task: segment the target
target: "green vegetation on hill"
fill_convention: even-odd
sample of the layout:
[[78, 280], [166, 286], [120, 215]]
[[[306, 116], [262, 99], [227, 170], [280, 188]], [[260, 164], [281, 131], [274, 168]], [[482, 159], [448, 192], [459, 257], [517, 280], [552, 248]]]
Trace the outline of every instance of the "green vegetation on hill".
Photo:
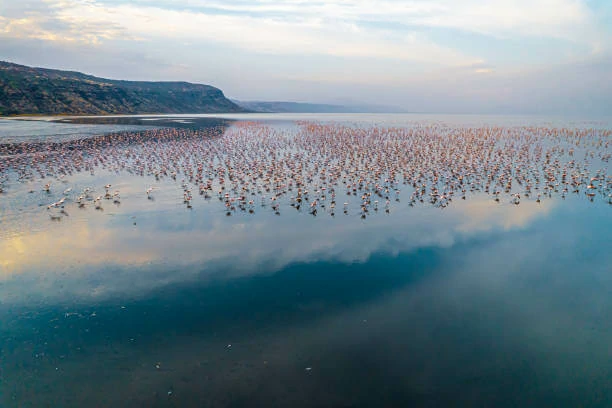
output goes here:
[[0, 61], [0, 115], [35, 114], [129, 114], [160, 113], [203, 113], [242, 112], [246, 110], [226, 98], [221, 90], [211, 86], [184, 82], [150, 82], [111, 80], [96, 77], [76, 72], [29, 67]]

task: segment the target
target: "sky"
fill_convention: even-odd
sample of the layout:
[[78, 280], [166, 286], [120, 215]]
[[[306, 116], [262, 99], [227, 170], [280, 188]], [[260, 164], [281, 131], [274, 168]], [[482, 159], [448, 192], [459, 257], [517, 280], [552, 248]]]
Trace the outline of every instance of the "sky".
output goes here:
[[74, 70], [107, 78], [137, 80], [180, 80], [210, 84], [222, 89], [228, 97], [244, 100], [283, 100], [320, 103], [388, 105], [414, 112], [449, 113], [502, 113], [607, 116], [612, 114], [612, 0], [295, 0], [0, 0], [0, 60], [35, 66]]

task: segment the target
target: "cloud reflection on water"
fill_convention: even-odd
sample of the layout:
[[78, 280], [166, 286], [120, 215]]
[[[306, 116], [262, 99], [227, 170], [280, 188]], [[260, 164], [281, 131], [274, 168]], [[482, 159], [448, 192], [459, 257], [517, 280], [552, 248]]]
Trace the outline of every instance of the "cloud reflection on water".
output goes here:
[[222, 271], [224, 278], [274, 272], [290, 264], [326, 261], [347, 263], [364, 262], [377, 253], [395, 255], [426, 247], [451, 247], [458, 241], [474, 238], [481, 234], [525, 228], [533, 221], [548, 214], [555, 206], [553, 201], [540, 204], [526, 202], [518, 206], [494, 203], [489, 200], [472, 199], [442, 210], [433, 208], [398, 209], [396, 213], [373, 216], [363, 221], [341, 214], [332, 219], [325, 215], [314, 218], [308, 215], [286, 212], [280, 217], [263, 215], [223, 217], [218, 214], [156, 212], [140, 213], [137, 225], [133, 225], [132, 219], [120, 211], [112, 216], [99, 216], [46, 224], [43, 230], [27, 232], [0, 240], [0, 291], [3, 302], [15, 302], [27, 296], [50, 298], [73, 296], [98, 298], [120, 294], [138, 294], [167, 284], [202, 278]]

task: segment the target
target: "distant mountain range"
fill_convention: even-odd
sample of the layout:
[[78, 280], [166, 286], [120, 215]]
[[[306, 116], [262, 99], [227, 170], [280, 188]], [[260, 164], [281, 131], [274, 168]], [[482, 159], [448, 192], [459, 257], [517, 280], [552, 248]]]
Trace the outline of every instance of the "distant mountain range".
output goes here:
[[401, 108], [378, 105], [346, 105], [324, 104], [309, 103], [282, 101], [241, 101], [232, 99], [232, 101], [246, 109], [255, 112], [278, 113], [406, 113]]
[[196, 113], [245, 112], [246, 110], [225, 97], [221, 90], [211, 86], [184, 82], [148, 82], [113, 80], [96, 77], [76, 72], [31, 67], [0, 61], [0, 115], [33, 114], [93, 114]]

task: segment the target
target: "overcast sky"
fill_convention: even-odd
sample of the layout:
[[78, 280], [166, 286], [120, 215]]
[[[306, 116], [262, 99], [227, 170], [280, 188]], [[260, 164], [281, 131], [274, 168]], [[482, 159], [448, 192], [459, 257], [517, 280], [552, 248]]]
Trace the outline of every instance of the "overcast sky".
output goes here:
[[330, 1], [210, 0], [0, 0], [0, 59], [29, 65], [76, 70], [103, 77], [139, 80], [182, 80], [211, 84], [222, 89], [228, 97], [246, 100], [286, 100], [329, 103], [369, 103], [398, 106], [415, 112], [528, 113], [592, 115], [612, 115], [612, 0], [334, 0]]

